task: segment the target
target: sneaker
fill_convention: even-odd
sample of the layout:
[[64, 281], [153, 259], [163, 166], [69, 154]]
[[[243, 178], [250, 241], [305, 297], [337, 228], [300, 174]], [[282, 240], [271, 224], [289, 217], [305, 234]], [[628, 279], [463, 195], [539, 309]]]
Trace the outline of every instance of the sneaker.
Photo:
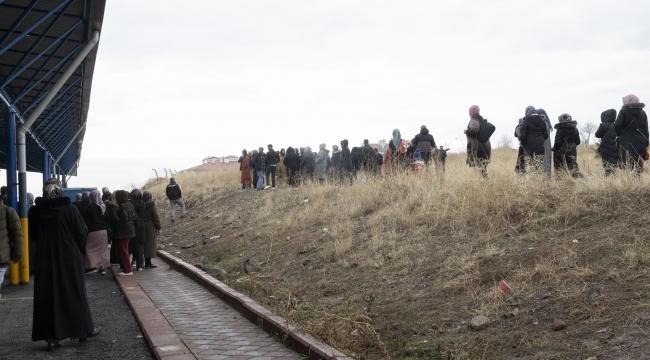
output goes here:
[[106, 271], [104, 270], [102, 270], [98, 272], [98, 275], [106, 275]]
[[173, 224], [174, 223], [174, 219], [171, 219], [171, 223]]
[[264, 187], [264, 190], [268, 190], [267, 189], [271, 188], [271, 187], [267, 185], [267, 186]]
[[121, 272], [117, 275], [120, 276], [131, 276], [134, 274], [131, 272], [127, 273]]
[[180, 218], [183, 219], [185, 218], [185, 215], [181, 215]]
[[143, 268], [137, 268], [137, 271], [143, 271]]
[[86, 271], [86, 275], [88, 275], [92, 274], [97, 273], [97, 269], [91, 269], [93, 270]]
[[157, 265], [151, 264], [147, 265], [145, 265], [145, 269], [153, 269], [157, 268]]
[[274, 187], [272, 187], [271, 190], [276, 190], [276, 188]]

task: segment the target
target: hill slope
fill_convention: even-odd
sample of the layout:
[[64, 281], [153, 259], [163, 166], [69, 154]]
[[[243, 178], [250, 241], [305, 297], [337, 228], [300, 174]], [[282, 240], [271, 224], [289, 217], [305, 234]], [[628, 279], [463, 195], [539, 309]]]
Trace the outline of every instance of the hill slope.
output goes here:
[[[580, 165], [586, 179], [522, 177], [513, 174], [516, 151], [495, 150], [488, 181], [464, 164], [463, 154], [451, 154], [445, 174], [418, 176], [407, 174], [338, 186], [310, 184], [293, 190], [282, 185], [277, 191], [240, 191], [238, 171], [203, 174], [180, 174], [177, 179], [184, 191], [188, 217], [171, 225], [167, 205], [164, 201], [164, 181], [146, 184], [158, 199], [164, 229], [160, 241], [171, 253], [207, 269], [230, 286], [348, 354], [363, 358], [544, 359], [628, 358], [637, 360], [650, 353], [649, 248], [646, 214], [650, 192], [648, 175], [637, 181], [629, 173], [605, 180], [592, 149], [581, 148]], [[261, 264], [261, 272], [245, 274], [243, 264], [246, 258]], [[490, 321], [478, 330], [471, 329], [470, 321], [481, 314]], [[497, 290], [499, 281], [506, 280], [513, 289], [507, 295]], [[557, 317], [568, 324], [564, 330], [553, 331], [553, 322]]]

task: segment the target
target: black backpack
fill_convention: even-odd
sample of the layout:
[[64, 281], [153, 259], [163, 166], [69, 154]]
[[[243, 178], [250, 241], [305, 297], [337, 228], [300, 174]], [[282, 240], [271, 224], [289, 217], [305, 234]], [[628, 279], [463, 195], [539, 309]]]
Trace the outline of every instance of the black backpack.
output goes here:
[[495, 131], [495, 126], [489, 122], [485, 119], [481, 121], [479, 121], [480, 127], [480, 128], [479, 132], [477, 136], [477, 140], [482, 143], [487, 142]]

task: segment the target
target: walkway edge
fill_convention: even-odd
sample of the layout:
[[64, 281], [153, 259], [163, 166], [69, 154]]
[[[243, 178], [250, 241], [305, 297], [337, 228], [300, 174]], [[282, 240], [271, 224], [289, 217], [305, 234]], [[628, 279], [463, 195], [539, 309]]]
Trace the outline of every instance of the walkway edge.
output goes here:
[[234, 290], [205, 272], [162, 250], [157, 250], [158, 257], [159, 257], [179, 272], [192, 279], [242, 314], [246, 318], [271, 335], [277, 335], [286, 340], [287, 344], [295, 351], [313, 360], [353, 360], [334, 348], [308, 334], [297, 331], [295, 327], [291, 325], [283, 318], [278, 316], [256, 303], [248, 297]]
[[114, 276], [141, 330], [152, 352], [157, 360], [173, 359], [182, 360], [195, 360], [196, 358], [191, 352], [158, 308], [140, 286], [134, 276], [118, 276], [119, 268], [115, 267], [111, 267]]

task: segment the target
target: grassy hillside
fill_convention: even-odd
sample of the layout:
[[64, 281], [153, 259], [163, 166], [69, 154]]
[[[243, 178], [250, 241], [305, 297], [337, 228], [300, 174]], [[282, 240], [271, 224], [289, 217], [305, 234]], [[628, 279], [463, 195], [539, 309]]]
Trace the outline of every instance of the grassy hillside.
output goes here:
[[[516, 150], [494, 150], [488, 181], [481, 178], [478, 172], [465, 166], [465, 154], [450, 154], [446, 173], [425, 175], [399, 174], [390, 181], [380, 178], [345, 186], [308, 184], [294, 190], [282, 185], [275, 191], [241, 191], [238, 171], [177, 175], [183, 189], [189, 217], [172, 225], [164, 198], [165, 181], [153, 181], [147, 185], [159, 202], [164, 228], [160, 241], [171, 253], [205, 268], [220, 279], [300, 327], [354, 357], [369, 359], [407, 358], [456, 359], [577, 359], [642, 358], [650, 353], [649, 250], [647, 216], [650, 182], [647, 174], [637, 181], [627, 172], [606, 180], [592, 149], [580, 148], [580, 165], [585, 179], [522, 177], [513, 174]], [[242, 268], [245, 258], [261, 264], [261, 272], [246, 274]], [[481, 314], [490, 320], [481, 330], [472, 330], [470, 321]], [[506, 280], [513, 289], [507, 295], [497, 290], [500, 280]], [[555, 318], [566, 321], [566, 328], [555, 332], [552, 324]]]

